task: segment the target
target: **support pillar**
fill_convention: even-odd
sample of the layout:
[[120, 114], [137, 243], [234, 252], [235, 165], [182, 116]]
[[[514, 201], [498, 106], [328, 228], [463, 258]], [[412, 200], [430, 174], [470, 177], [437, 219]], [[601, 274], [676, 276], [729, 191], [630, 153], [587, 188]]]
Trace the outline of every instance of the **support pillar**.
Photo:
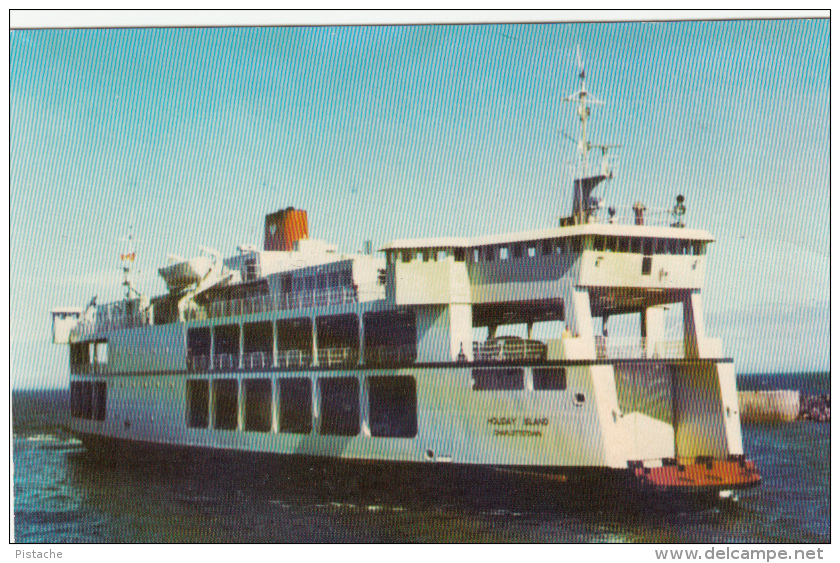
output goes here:
[[656, 345], [664, 341], [664, 308], [661, 306], [655, 306], [644, 309], [641, 313], [641, 333], [644, 340], [645, 356], [648, 358], [654, 358], [656, 350]]
[[703, 315], [701, 294], [696, 289], [690, 292], [686, 292], [683, 296], [683, 321], [685, 353], [685, 358], [697, 358], [701, 357], [702, 345], [705, 338], [705, 329]]
[[237, 325], [238, 327], [239, 344], [238, 363], [238, 369], [242, 370], [244, 367], [244, 325], [241, 323]]
[[316, 317], [311, 317], [312, 335], [312, 361], [311, 365], [314, 367], [319, 367], [318, 354], [317, 331], [317, 326]]
[[214, 360], [215, 356], [215, 326], [210, 326], [210, 346], [209, 363], [208, 370], [214, 370], [215, 368]]

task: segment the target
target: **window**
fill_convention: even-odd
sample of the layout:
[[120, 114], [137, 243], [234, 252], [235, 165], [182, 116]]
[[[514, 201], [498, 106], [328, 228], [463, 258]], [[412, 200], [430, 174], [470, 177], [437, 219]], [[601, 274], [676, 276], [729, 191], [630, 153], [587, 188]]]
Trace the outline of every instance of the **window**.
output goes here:
[[411, 259], [411, 251], [407, 250], [402, 251], [402, 262], [405, 263], [409, 263]]
[[527, 256], [532, 258], [536, 256], [536, 247], [530, 245], [527, 249]]
[[271, 428], [271, 381], [267, 379], [249, 379], [244, 381], [245, 393], [245, 430], [253, 431], [268, 432]]
[[695, 255], [704, 255], [705, 253], [705, 243], [700, 241], [693, 241], [694, 256]]
[[652, 268], [652, 256], [644, 256], [642, 263], [642, 275], [650, 275]]
[[566, 372], [564, 368], [534, 368], [533, 375], [534, 388], [536, 391], [549, 390], [566, 390]]
[[359, 392], [360, 388], [358, 379], [353, 377], [343, 377], [341, 378], [323, 378], [319, 380], [321, 424], [321, 434], [328, 435], [352, 436], [359, 433], [360, 427]]
[[200, 380], [189, 380], [187, 383], [187, 423], [188, 427], [197, 428], [207, 428], [209, 421], [209, 382]]
[[472, 371], [473, 385], [473, 390], [481, 391], [504, 390], [520, 390], [524, 389], [524, 370], [520, 368], [497, 368], [495, 369], [475, 369]]
[[605, 250], [605, 237], [603, 236], [595, 236], [594, 239], [594, 250], [597, 251], [601, 251]]
[[92, 381], [86, 381], [79, 384], [81, 385], [80, 397], [80, 418], [91, 420], [92, 416]]
[[642, 240], [638, 238], [635, 238], [631, 239], [631, 252], [634, 253], [638, 254], [642, 252]]
[[474, 263], [478, 263], [480, 260], [480, 250], [478, 249], [473, 249], [473, 261]]
[[405, 365], [413, 363], [416, 357], [416, 329], [415, 314], [412, 309], [405, 310], [365, 313], [363, 318], [364, 324], [365, 364], [370, 366]]
[[645, 238], [643, 245], [643, 254], [649, 256], [654, 253], [654, 245], [655, 239]]
[[97, 364], [104, 365], [108, 363], [108, 344], [106, 340], [101, 342], [97, 342], [95, 346], [95, 355]]
[[454, 257], [456, 262], [464, 262], [465, 260], [465, 250], [462, 248], [456, 248], [454, 251]]
[[522, 246], [518, 244], [517, 244], [513, 246], [513, 257], [518, 259], [522, 257]]
[[630, 252], [630, 239], [626, 237], [620, 237], [619, 240], [619, 250], [617, 251], [624, 253]]
[[443, 261], [446, 259], [447, 255], [447, 251], [445, 250], [438, 250], [436, 254], [436, 261]]
[[500, 247], [499, 250], [499, 259], [502, 260], [507, 260], [509, 256], [508, 255], [508, 248], [506, 247]]
[[556, 253], [558, 254], [562, 254], [566, 253], [567, 243], [565, 239], [559, 239], [557, 242], [556, 249]]
[[414, 378], [409, 376], [382, 376], [368, 378], [370, 428], [372, 436], [387, 437], [402, 437], [409, 438], [417, 435], [417, 414], [416, 383]]
[[286, 378], [277, 380], [279, 400], [279, 432], [310, 434], [312, 426], [312, 394], [311, 381], [307, 378]]
[[81, 382], [70, 382], [71, 400], [71, 416], [75, 418], [82, 418], [82, 396], [83, 390]]
[[552, 241], [548, 240], [546, 240], [542, 242], [543, 255], [550, 255], [552, 252]]
[[235, 430], [238, 426], [238, 388], [237, 381], [232, 379], [219, 379], [212, 382], [214, 397], [214, 429]]
[[485, 252], [485, 256], [487, 261], [493, 261], [495, 260], [495, 256], [494, 247], [486, 247]]
[[99, 421], [103, 421], [106, 419], [107, 407], [107, 383], [103, 381], [98, 381], [93, 383], [93, 392], [92, 419]]

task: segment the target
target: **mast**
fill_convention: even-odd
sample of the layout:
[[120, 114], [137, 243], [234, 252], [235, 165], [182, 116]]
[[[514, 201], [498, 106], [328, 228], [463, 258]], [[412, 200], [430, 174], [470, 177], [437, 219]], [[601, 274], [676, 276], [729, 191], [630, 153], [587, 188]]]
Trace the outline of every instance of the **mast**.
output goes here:
[[[612, 177], [606, 158], [606, 150], [619, 145], [591, 145], [588, 136], [588, 119], [591, 113], [590, 105], [604, 105], [602, 101], [590, 96], [586, 88], [586, 79], [585, 70], [578, 45], [577, 54], [577, 61], [579, 69], [579, 89], [574, 93], [562, 99], [566, 102], [576, 102], [580, 125], [580, 137], [577, 143], [579, 157], [578, 168], [578, 175], [574, 181], [573, 208], [572, 216], [561, 220], [561, 225], [586, 223], [594, 210], [589, 203], [590, 196], [595, 187], [602, 182]], [[589, 150], [593, 147], [600, 148], [602, 152], [602, 168], [600, 174], [590, 175], [589, 164]]]
[[121, 240], [126, 241], [125, 248], [125, 252], [121, 253], [120, 258], [123, 265], [124, 280], [122, 285], [126, 286], [126, 300], [131, 299], [132, 292], [139, 295], [139, 293], [131, 286], [131, 276], [133, 263], [136, 258], [136, 242], [133, 236], [133, 233], [130, 228], [129, 234], [126, 239]]

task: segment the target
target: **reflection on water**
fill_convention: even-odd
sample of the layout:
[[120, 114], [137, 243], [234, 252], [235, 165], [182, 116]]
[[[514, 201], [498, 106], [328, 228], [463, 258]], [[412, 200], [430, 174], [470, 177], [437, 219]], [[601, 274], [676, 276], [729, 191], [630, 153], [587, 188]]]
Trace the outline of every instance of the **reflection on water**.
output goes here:
[[241, 464], [225, 459], [162, 458], [153, 460], [122, 456], [98, 459], [54, 425], [18, 425], [16, 415], [14, 449], [15, 540], [22, 542], [575, 542], [813, 542], [830, 540], [829, 425], [805, 422], [776, 426], [745, 426], [744, 444], [765, 478], [761, 487], [745, 492], [735, 508], [678, 511], [667, 507], [641, 507], [617, 502], [591, 502], [586, 496], [572, 499], [542, 496], [538, 492], [499, 488], [492, 479], [456, 479], [444, 484], [434, 479], [414, 480], [396, 468], [370, 476], [313, 462]]

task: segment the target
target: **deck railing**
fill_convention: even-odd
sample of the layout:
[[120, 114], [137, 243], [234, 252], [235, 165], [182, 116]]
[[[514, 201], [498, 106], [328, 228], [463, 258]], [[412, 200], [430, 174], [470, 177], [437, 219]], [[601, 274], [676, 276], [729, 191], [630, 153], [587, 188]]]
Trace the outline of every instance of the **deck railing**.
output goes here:
[[685, 357], [684, 342], [680, 340], [650, 342], [645, 337], [611, 337], [595, 336], [596, 359], [680, 359]]
[[373, 345], [365, 347], [364, 355], [365, 365], [376, 366], [384, 366], [407, 365], [412, 364], [416, 358], [416, 346], [407, 344], [405, 345]]
[[545, 360], [547, 348], [544, 343], [534, 340], [499, 339], [482, 342], [473, 342], [473, 357], [475, 362], [500, 362]]
[[318, 307], [338, 306], [348, 303], [358, 303], [358, 294], [354, 288], [346, 287], [263, 295], [247, 298], [227, 300], [219, 300], [211, 302], [207, 308], [207, 317], [216, 318], [266, 312]]
[[359, 356], [358, 349], [349, 347], [339, 347], [337, 348], [323, 348], [318, 350], [318, 362], [321, 367], [342, 366], [353, 366], [358, 364]]

